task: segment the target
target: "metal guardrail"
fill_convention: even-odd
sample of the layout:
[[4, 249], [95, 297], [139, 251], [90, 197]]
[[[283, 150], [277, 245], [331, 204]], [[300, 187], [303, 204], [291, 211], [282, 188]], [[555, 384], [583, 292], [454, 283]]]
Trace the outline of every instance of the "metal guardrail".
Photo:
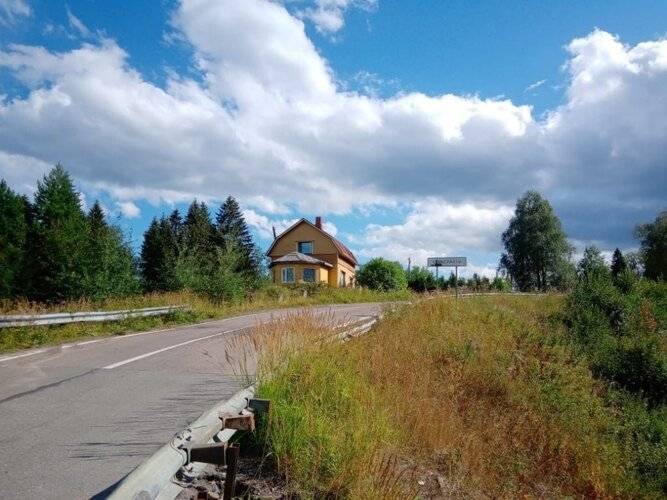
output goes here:
[[185, 309], [185, 305], [169, 306], [111, 311], [100, 311], [64, 313], [55, 313], [39, 315], [6, 315], [0, 316], [0, 328], [27, 326], [52, 325], [56, 325], [79, 322], [91, 322], [116, 321], [129, 318], [155, 316], [169, 314], [178, 310]]
[[[225, 466], [225, 491], [222, 499], [232, 498], [233, 494], [237, 463], [236, 459], [230, 460], [229, 451], [234, 451], [238, 458], [238, 448], [234, 449], [228, 443], [237, 430], [254, 430], [254, 412], [268, 410], [269, 401], [253, 399], [256, 389], [254, 384], [236, 393], [231, 399], [220, 402], [206, 412], [185, 430], [177, 434], [170, 443], [166, 444], [124, 478], [108, 498], [112, 500], [174, 500], [187, 485], [188, 480], [193, 480], [203, 473], [207, 463], [212, 463]], [[345, 329], [334, 334], [332, 338], [343, 342], [364, 334], [377, 322], [378, 318], [372, 318], [345, 325]], [[237, 420], [246, 418], [252, 422], [249, 426]], [[228, 486], [232, 492], [229, 495]]]

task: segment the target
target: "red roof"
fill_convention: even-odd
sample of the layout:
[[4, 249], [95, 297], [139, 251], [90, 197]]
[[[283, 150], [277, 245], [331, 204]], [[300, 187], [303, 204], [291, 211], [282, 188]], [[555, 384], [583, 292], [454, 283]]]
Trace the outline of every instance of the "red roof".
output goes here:
[[340, 256], [349, 263], [355, 266], [358, 264], [356, 258], [349, 248], [340, 241], [322, 229], [316, 226], [305, 218], [302, 218], [282, 233], [278, 235], [267, 251], [268, 256], [278, 240], [300, 224], [305, 223], [309, 225], [313, 228], [322, 233], [330, 239], [336, 248]]

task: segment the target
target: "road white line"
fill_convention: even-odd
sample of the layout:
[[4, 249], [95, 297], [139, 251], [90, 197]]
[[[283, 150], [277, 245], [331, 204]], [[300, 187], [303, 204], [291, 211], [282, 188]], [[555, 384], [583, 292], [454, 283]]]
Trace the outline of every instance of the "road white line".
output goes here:
[[0, 358], [0, 363], [11, 360], [39, 354], [47, 351], [47, 349], [40, 349], [40, 350], [28, 352], [28, 353]]
[[181, 347], [186, 345], [205, 340], [246, 329], [249, 327], [242, 327], [236, 329], [223, 331], [218, 333], [194, 339], [177, 344], [153, 351], [131, 358], [121, 361], [102, 367], [102, 369], [109, 370], [143, 359], [150, 357], [157, 354]]

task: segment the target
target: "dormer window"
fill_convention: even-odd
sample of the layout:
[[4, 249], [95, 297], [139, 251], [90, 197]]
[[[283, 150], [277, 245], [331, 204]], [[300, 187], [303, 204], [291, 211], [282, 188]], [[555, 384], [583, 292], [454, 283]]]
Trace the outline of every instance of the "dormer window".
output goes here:
[[313, 242], [311, 241], [300, 241], [297, 245], [297, 250], [299, 253], [308, 254], [313, 254]]

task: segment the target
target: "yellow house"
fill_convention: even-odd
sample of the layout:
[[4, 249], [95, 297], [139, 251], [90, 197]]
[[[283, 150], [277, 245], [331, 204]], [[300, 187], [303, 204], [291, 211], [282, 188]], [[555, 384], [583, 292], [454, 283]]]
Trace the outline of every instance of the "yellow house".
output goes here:
[[301, 219], [275, 238], [267, 253], [271, 261], [269, 265], [273, 282], [286, 284], [291, 283], [314, 282], [328, 283], [332, 287], [354, 286], [357, 260], [351, 251], [342, 243], [322, 229], [322, 218], [317, 216], [314, 224], [305, 219]]

